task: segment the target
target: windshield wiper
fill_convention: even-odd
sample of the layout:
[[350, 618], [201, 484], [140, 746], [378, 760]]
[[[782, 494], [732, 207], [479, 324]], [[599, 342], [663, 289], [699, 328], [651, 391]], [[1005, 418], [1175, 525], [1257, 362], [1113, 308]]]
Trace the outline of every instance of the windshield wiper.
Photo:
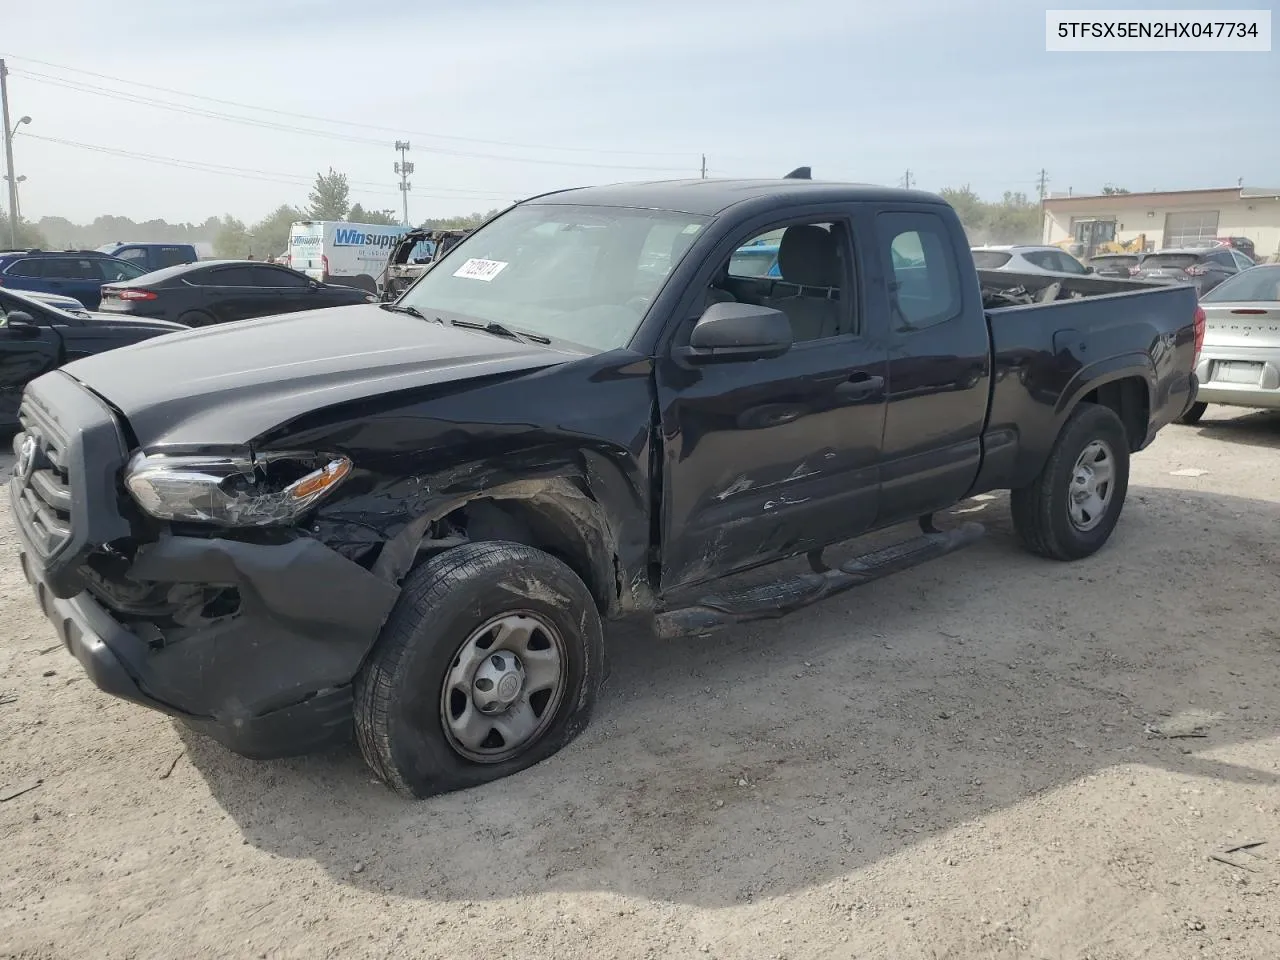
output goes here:
[[435, 322], [444, 323], [439, 317], [433, 318], [428, 317], [415, 307], [410, 305], [402, 305], [394, 303], [382, 303], [378, 305], [383, 309], [390, 311], [404, 313], [425, 320], [434, 319]]
[[514, 330], [496, 321], [481, 322], [455, 318], [450, 321], [452, 325], [462, 328], [480, 330], [495, 335], [520, 340], [526, 340], [542, 344], [547, 344], [551, 342], [550, 338], [537, 334]]

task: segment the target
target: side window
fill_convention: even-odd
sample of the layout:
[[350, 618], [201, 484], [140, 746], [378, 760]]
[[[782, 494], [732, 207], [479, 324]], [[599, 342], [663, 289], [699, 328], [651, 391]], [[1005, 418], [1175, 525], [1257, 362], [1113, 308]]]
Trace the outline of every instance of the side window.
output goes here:
[[894, 327], [900, 331], [916, 331], [941, 324], [959, 316], [962, 308], [961, 288], [953, 243], [945, 221], [933, 213], [882, 213], [877, 216], [877, 230], [882, 247], [882, 255], [893, 276], [892, 294], [898, 308], [894, 313]]
[[1232, 255], [1237, 267], [1241, 270], [1243, 270], [1255, 265], [1252, 260], [1237, 251], [1233, 250]]
[[1236, 269], [1235, 262], [1230, 253], [1226, 251], [1215, 251], [1207, 256], [1206, 259], [1215, 264], [1234, 270]]
[[26, 278], [38, 278], [43, 276], [44, 260], [28, 258], [16, 261], [5, 271], [7, 275]]
[[113, 255], [119, 259], [125, 260], [140, 266], [146, 266], [147, 252], [144, 248], [138, 247], [129, 247], [124, 249]]
[[309, 280], [304, 276], [281, 269], [265, 268], [246, 268], [253, 275], [255, 285], [264, 287], [277, 288], [302, 288], [309, 286]]
[[1086, 273], [1084, 266], [1079, 263], [1076, 259], [1065, 253], [1059, 253], [1054, 255], [1059, 264], [1058, 268], [1061, 272], [1080, 275]]
[[50, 259], [45, 262], [45, 277], [58, 279], [89, 280], [101, 281], [102, 276], [93, 260], [71, 257], [59, 257]]
[[193, 277], [191, 281], [203, 286], [223, 286], [246, 287], [258, 286], [251, 268], [239, 267], [229, 267], [211, 271], [203, 276], [197, 281]]
[[1044, 251], [1029, 251], [1022, 254], [1023, 258], [1035, 266], [1045, 270], [1057, 271], [1061, 269], [1051, 253]]
[[754, 238], [736, 250], [729, 260], [729, 275], [737, 277], [779, 277], [778, 256], [783, 230], [774, 230]]
[[847, 264], [851, 262], [851, 246], [847, 227], [843, 222], [819, 221], [776, 227], [751, 237], [737, 247], [719, 269], [708, 292], [711, 302], [718, 300], [745, 302], [780, 310], [789, 317], [794, 342], [800, 343], [851, 334], [858, 329], [853, 306], [856, 300], [848, 288]]

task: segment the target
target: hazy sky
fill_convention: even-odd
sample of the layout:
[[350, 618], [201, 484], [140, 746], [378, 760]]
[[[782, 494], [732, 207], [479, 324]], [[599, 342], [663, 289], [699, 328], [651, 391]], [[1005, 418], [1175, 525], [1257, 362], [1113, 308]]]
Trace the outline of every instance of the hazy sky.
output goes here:
[[[1046, 54], [1044, 4], [1021, 0], [700, 0], [378, 3], [326, 0], [61, 0], [51, 3], [0, 0], [0, 52], [10, 65], [11, 118], [33, 117], [14, 141], [23, 215], [86, 220], [103, 213], [195, 221], [226, 212], [254, 220], [282, 202], [304, 203], [315, 171], [333, 167], [352, 179], [352, 199], [371, 207], [400, 207], [393, 141], [412, 142], [411, 219], [487, 209], [536, 192], [578, 184], [697, 175], [702, 151], [712, 176], [774, 176], [808, 163], [817, 177], [893, 184], [910, 168], [914, 184], [930, 189], [967, 183], [986, 197], [1012, 190], [1035, 194], [1038, 170], [1047, 169], [1052, 190], [1098, 191], [1108, 181], [1134, 190], [1280, 184], [1280, 126], [1275, 105], [1280, 54]], [[1129, 0], [1123, 8], [1211, 8], [1214, 3]], [[120, 152], [182, 161], [167, 166]]]

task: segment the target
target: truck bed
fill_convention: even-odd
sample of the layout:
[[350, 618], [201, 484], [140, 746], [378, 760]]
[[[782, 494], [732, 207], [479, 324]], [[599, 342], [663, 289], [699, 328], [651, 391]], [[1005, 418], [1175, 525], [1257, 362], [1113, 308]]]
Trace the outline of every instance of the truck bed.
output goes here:
[[986, 309], [994, 368], [987, 437], [1005, 439], [1017, 452], [1007, 468], [1006, 486], [1017, 487], [1034, 475], [1058, 429], [1059, 410], [1070, 409], [1082, 395], [1106, 382], [1111, 369], [1143, 370], [1147, 390], [1138, 392], [1135, 400], [1150, 412], [1147, 435], [1134, 440], [1135, 450], [1145, 446], [1155, 432], [1181, 415], [1191, 389], [1198, 294], [1190, 285], [1169, 286], [1141, 281], [1090, 277], [1064, 278], [997, 271], [978, 271], [985, 303], [1000, 291], [1046, 292], [1058, 283], [1057, 299]]

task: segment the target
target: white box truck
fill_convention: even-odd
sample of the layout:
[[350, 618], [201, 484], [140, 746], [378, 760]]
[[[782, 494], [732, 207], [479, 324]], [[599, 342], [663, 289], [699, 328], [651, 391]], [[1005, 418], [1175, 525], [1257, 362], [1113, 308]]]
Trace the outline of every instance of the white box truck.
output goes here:
[[372, 293], [377, 293], [377, 279], [386, 266], [390, 249], [409, 228], [404, 226], [367, 224], [342, 221], [301, 221], [291, 224], [287, 265], [325, 284], [329, 282], [357, 287]]

